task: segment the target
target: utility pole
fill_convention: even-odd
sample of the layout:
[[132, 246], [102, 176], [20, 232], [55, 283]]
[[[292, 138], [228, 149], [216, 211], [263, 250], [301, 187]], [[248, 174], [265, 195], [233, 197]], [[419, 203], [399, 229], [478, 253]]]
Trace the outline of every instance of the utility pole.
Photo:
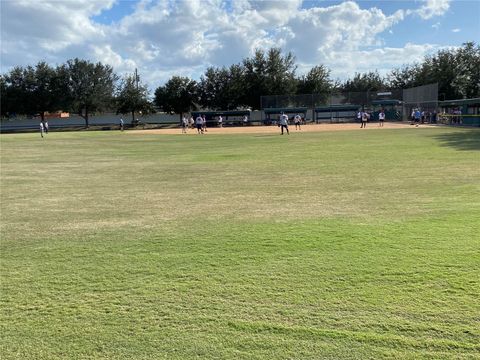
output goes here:
[[[135, 69], [135, 82], [136, 86], [137, 94], [135, 94], [134, 103], [135, 101], [134, 109], [132, 113], [132, 115], [135, 119], [134, 113], [135, 114], [136, 109], [137, 105], [137, 101], [138, 93], [139, 83], [138, 85], [139, 79], [137, 69], [136, 67]], [[133, 120], [135, 126], [138, 125], [138, 118], [137, 121]]]
[[136, 88], [138, 92], [138, 86], [139, 86], [138, 84], [139, 80], [137, 70], [137, 68], [135, 68], [135, 76]]

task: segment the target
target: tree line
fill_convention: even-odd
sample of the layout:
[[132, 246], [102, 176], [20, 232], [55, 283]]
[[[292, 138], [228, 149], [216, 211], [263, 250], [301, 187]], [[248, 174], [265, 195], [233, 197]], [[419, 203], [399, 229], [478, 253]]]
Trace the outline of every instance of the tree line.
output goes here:
[[77, 58], [69, 60], [64, 64], [54, 67], [42, 61], [34, 66], [22, 67], [18, 66], [0, 77], [0, 84], [2, 97], [1, 106], [1, 116], [11, 116], [16, 114], [33, 115], [39, 115], [43, 121], [46, 112], [67, 111], [80, 115], [85, 121], [86, 127], [89, 127], [89, 117], [93, 112], [116, 109], [120, 113], [132, 113], [132, 122], [136, 112], [143, 111], [147, 112], [153, 109], [152, 105], [148, 98], [148, 91], [146, 86], [140, 83], [138, 77], [131, 75], [120, 79], [111, 66], [100, 63], [94, 63]]
[[297, 75], [298, 67], [293, 53], [283, 54], [279, 48], [272, 48], [266, 51], [258, 49], [252, 56], [228, 67], [209, 67], [198, 81], [185, 77], [173, 76], [165, 84], [155, 89], [153, 98], [136, 73], [119, 78], [111, 66], [75, 58], [53, 68], [44, 61], [34, 66], [16, 67], [9, 72], [0, 76], [1, 106], [1, 116], [8, 116], [14, 114], [39, 114], [43, 120], [45, 113], [61, 110], [72, 112], [84, 118], [87, 128], [89, 117], [93, 112], [111, 110], [124, 114], [130, 114], [134, 123], [136, 113], [151, 113], [156, 108], [165, 112], [181, 114], [195, 109], [228, 110], [243, 108], [260, 109], [260, 96], [273, 95], [318, 94], [326, 99], [330, 93], [373, 91], [413, 87], [438, 82], [440, 95], [445, 99], [480, 97], [480, 47], [473, 42], [468, 42], [457, 48], [444, 49], [425, 57], [422, 62], [396, 68], [383, 77], [376, 71], [357, 74], [343, 82], [332, 79], [330, 70], [324, 65], [316, 65], [303, 75]]

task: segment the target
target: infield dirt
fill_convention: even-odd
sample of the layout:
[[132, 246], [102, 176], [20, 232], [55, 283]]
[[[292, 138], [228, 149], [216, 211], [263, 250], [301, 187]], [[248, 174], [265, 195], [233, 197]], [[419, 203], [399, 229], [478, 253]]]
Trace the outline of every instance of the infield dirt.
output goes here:
[[[349, 124], [314, 124], [302, 125], [301, 130], [295, 130], [295, 125], [289, 125], [289, 129], [291, 133], [331, 131], [346, 131], [357, 130], [361, 131], [370, 130], [395, 129], [409, 128], [413, 127], [407, 123], [385, 123], [383, 127], [379, 127], [378, 123], [368, 124], [366, 128], [361, 129], [359, 124]], [[280, 127], [273, 125], [269, 126], [253, 126], [231, 127], [225, 127], [221, 128], [217, 127], [207, 128], [207, 134], [217, 134], [256, 133], [280, 133]], [[140, 130], [131, 131], [132, 134], [182, 134], [180, 126], [179, 128]], [[187, 134], [188, 135], [197, 135], [197, 130], [189, 128]]]

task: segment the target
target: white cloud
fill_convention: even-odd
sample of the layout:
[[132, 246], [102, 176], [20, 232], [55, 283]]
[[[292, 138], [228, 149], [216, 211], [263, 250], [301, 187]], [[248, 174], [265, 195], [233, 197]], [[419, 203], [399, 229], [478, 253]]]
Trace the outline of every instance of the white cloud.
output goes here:
[[441, 28], [440, 27], [440, 22], [438, 22], [434, 24], [433, 23], [432, 28], [437, 29]]
[[428, 19], [432, 18], [436, 16], [441, 16], [445, 14], [449, 10], [450, 6], [450, 0], [425, 0], [422, 6], [414, 12], [418, 15], [423, 19]]
[[[88, 0], [80, 1], [32, 1], [22, 0], [20, 1], [8, 1], [2, 2], [2, 38], [7, 40], [14, 39], [26, 42], [46, 51], [53, 52], [59, 51], [69, 46], [83, 43], [86, 39], [101, 38], [105, 36], [103, 27], [96, 25], [89, 18], [98, 14], [104, 9], [112, 8], [113, 0], [105, 1], [92, 1]], [[11, 50], [2, 45], [2, 49], [7, 52]]]
[[303, 59], [317, 60], [328, 59], [335, 56], [336, 51], [354, 51], [364, 46], [376, 45], [378, 40], [377, 36], [390, 28], [395, 24], [403, 19], [404, 13], [400, 10], [387, 17], [381, 10], [375, 8], [369, 9], [361, 9], [355, 2], [345, 2], [337, 5], [324, 8], [315, 8], [298, 11], [297, 16], [288, 23], [289, 28], [294, 35], [284, 39], [288, 49], [292, 49]]
[[454, 33], [457, 33], [461, 31], [461, 29], [457, 28], [456, 28], [452, 29], [453, 34]]
[[90, 48], [94, 58], [97, 59], [101, 59], [101, 61], [110, 65], [117, 71], [122, 72], [128, 72], [134, 69], [138, 66], [135, 60], [131, 59], [125, 59], [113, 50], [110, 45], [96, 46], [98, 45], [91, 45]]
[[[420, 45], [411, 43], [407, 43], [403, 48], [397, 48], [387, 47], [369, 50], [361, 50], [355, 53], [345, 52], [338, 54], [335, 62], [337, 65], [332, 73], [332, 75], [342, 78], [349, 77], [355, 72], [365, 72], [377, 70], [381, 75], [385, 75], [391, 70], [396, 67], [400, 67], [406, 63], [420, 62], [426, 55], [440, 48], [436, 45], [430, 44], [424, 44]], [[335, 65], [332, 63], [330, 66]]]
[[77, 57], [90, 59], [89, 44], [101, 41], [106, 38], [107, 27], [96, 24], [90, 18], [99, 14], [102, 10], [111, 8], [114, 3], [113, 0], [104, 0], [52, 1], [19, 0], [17, 1], [2, 1], [0, 14], [1, 18], [1, 67], [3, 72], [17, 65], [30, 65], [43, 60], [53, 65], [62, 63], [71, 58]]
[[[255, 48], [267, 49], [273, 46], [281, 47], [285, 51], [291, 51], [296, 56], [300, 71], [308, 69], [317, 64], [324, 64], [330, 67], [335, 76], [344, 77], [351, 76], [356, 71], [384, 70], [420, 59], [436, 46], [408, 44], [400, 48], [384, 47], [383, 34], [393, 33], [392, 27], [404, 21], [408, 11], [400, 10], [388, 15], [378, 8], [361, 8], [356, 2], [348, 1], [335, 5], [322, 7], [322, 3], [310, 8], [303, 8], [301, 0], [290, 1], [208, 0], [143, 0], [138, 2], [130, 14], [108, 25], [99, 24], [92, 18], [113, 7], [115, 0], [37, 1], [18, 0], [14, 1], [2, 1], [1, 22], [1, 45], [2, 70], [17, 65], [31, 64], [43, 59], [55, 65], [77, 57], [111, 64], [119, 74], [133, 72], [136, 67], [152, 89], [169, 79], [172, 75], [188, 76], [197, 80], [208, 66], [229, 66], [252, 54]], [[448, 1], [438, 1], [428, 0], [418, 10], [418, 14], [423, 17], [437, 15], [448, 9]]]

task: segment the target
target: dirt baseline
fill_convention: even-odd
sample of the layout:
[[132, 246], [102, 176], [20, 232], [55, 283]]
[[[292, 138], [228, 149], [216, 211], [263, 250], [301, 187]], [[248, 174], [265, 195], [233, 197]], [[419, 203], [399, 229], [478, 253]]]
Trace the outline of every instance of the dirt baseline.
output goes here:
[[[412, 126], [407, 123], [390, 123], [386, 122], [383, 127], [379, 127], [378, 123], [369, 123], [365, 129], [361, 129], [359, 124], [354, 123], [332, 124], [312, 124], [302, 125], [300, 130], [295, 130], [295, 125], [289, 125], [289, 130], [291, 133], [331, 131], [348, 131], [355, 130], [362, 131], [388, 129], [392, 129], [411, 128]], [[233, 127], [225, 127], [221, 128], [217, 127], [207, 128], [207, 134], [235, 134], [266, 133], [280, 133], [280, 128], [277, 126], [271, 125], [273, 126], [255, 126]], [[140, 130], [128, 131], [132, 134], [176, 134], [183, 135], [182, 130], [179, 126], [178, 128], [160, 129]], [[186, 135], [197, 135], [197, 130], [189, 128]]]

